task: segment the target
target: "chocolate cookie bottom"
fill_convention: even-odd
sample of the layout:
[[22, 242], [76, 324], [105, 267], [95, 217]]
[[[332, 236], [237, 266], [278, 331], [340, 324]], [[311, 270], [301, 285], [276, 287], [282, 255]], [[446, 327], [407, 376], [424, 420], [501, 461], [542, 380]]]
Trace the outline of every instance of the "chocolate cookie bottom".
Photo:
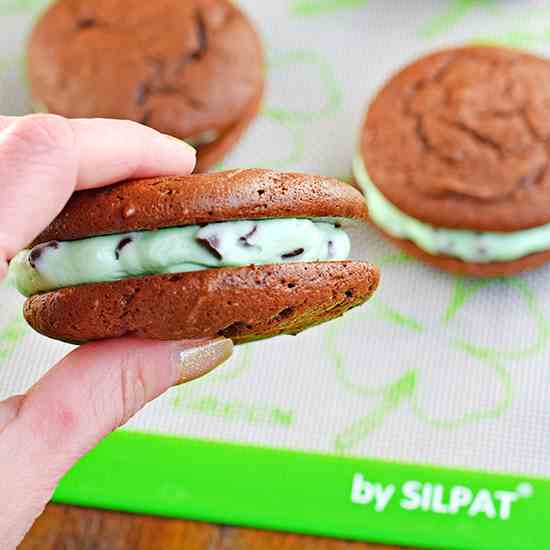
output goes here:
[[63, 289], [33, 296], [26, 301], [24, 308], [25, 318], [34, 329], [49, 337], [75, 344], [93, 340], [131, 335], [139, 337], [168, 340], [209, 338], [222, 335], [231, 338], [238, 344], [284, 334], [297, 334], [305, 329], [340, 316], [350, 309], [364, 303], [377, 288], [379, 277], [378, 268], [364, 262], [343, 261], [268, 265], [237, 268], [212, 269], [193, 273], [168, 274], [121, 280], [116, 282], [91, 284]]

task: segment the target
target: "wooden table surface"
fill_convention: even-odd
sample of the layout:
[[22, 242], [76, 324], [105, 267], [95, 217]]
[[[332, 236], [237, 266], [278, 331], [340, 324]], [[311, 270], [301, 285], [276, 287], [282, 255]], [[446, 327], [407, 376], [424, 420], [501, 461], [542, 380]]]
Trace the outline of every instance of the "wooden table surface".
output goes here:
[[25, 550], [203, 550], [395, 550], [399, 548], [379, 545], [279, 533], [250, 529], [219, 526], [203, 523], [142, 516], [56, 505], [49, 505], [19, 548]]

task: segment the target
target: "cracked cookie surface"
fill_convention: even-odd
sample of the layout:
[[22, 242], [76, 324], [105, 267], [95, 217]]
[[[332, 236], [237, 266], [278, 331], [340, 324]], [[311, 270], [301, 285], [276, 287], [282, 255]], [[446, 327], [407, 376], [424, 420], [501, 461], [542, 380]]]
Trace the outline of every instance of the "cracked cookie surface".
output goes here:
[[38, 22], [31, 36], [28, 54], [28, 70], [32, 97], [51, 112], [70, 117], [108, 117], [134, 120], [198, 145], [199, 168], [205, 169], [216, 161], [236, 142], [258, 111], [263, 89], [263, 53], [258, 35], [246, 17], [229, 0], [157, 0], [153, 2], [138, 2], [134, 0], [62, 0], [53, 5]]
[[371, 179], [386, 198], [408, 215], [438, 227], [504, 232], [515, 231], [550, 223], [550, 171], [548, 165], [550, 150], [550, 62], [516, 50], [491, 47], [465, 47], [441, 51], [423, 58], [405, 68], [388, 82], [372, 103], [365, 121], [360, 147]]

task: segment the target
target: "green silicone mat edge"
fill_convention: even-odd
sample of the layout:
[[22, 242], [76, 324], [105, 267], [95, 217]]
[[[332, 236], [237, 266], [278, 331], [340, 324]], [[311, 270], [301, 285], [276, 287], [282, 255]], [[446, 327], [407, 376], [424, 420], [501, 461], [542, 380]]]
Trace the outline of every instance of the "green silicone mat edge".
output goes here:
[[111, 435], [77, 464], [61, 482], [54, 497], [55, 501], [84, 506], [336, 537], [448, 549], [526, 550], [545, 548], [548, 541], [544, 526], [550, 524], [550, 480], [329, 455], [325, 455], [147, 434], [122, 430]]

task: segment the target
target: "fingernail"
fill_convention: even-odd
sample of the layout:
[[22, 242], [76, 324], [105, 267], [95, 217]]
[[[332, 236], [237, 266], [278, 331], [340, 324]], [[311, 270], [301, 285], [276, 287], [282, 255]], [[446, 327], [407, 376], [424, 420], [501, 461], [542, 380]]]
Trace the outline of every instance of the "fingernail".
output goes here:
[[191, 381], [203, 376], [222, 364], [230, 358], [233, 352], [233, 343], [230, 339], [224, 338], [218, 338], [196, 346], [191, 348], [186, 348], [178, 351], [178, 358], [180, 371], [180, 375], [178, 383], [181, 384]]
[[196, 154], [196, 150], [193, 146], [186, 142], [174, 136], [166, 134], [164, 134], [166, 137], [176, 142], [180, 145]]

